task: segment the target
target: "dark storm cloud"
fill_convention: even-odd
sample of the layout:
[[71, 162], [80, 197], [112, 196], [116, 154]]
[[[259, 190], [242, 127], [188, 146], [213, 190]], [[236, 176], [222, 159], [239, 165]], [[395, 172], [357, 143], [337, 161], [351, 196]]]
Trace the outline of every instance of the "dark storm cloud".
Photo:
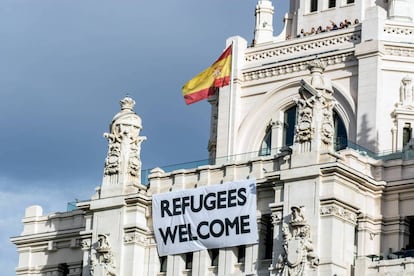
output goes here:
[[[142, 146], [142, 159], [144, 168], [208, 158], [207, 151], [210, 106], [206, 101], [186, 107], [181, 95], [181, 86], [201, 70], [210, 65], [224, 48], [226, 39], [233, 35], [240, 35], [249, 42], [253, 39], [255, 1], [219, 0], [202, 1], [186, 0], [175, 1], [101, 0], [2, 0], [0, 10], [0, 190], [6, 205], [11, 211], [17, 204], [16, 213], [7, 213], [3, 225], [16, 224], [12, 227], [3, 229], [1, 240], [7, 242], [8, 236], [17, 235], [16, 228], [27, 204], [45, 204], [45, 200], [50, 200], [49, 205], [54, 206], [53, 200], [63, 201], [92, 194], [95, 187], [100, 184], [107, 144], [101, 133], [107, 131], [113, 115], [119, 111], [119, 100], [129, 93], [137, 102], [135, 110], [143, 118], [143, 134], [149, 138]], [[58, 191], [69, 185], [71, 193], [62, 190], [63, 195], [56, 199], [44, 196], [45, 190]], [[16, 253], [10, 253], [13, 259], [2, 265], [7, 275], [12, 274], [16, 263]], [[280, 11], [280, 0], [274, 2], [276, 8], [275, 23], [281, 22]], [[13, 246], [8, 246], [6, 251], [14, 252]]]

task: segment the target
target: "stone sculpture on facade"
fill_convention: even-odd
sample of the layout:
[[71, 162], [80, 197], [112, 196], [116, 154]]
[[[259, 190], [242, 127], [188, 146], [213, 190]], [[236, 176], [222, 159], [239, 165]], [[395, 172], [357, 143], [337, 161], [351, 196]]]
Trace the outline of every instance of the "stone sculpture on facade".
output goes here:
[[106, 133], [105, 132], [104, 137], [108, 139], [108, 153], [105, 162], [104, 174], [106, 175], [110, 175], [119, 173], [120, 165], [120, 157], [121, 153], [120, 148], [120, 143], [118, 138], [113, 134]]
[[[141, 171], [141, 161], [140, 157], [141, 143], [146, 140], [146, 137], [139, 135], [142, 128], [141, 118], [132, 110], [135, 104], [135, 101], [129, 97], [126, 97], [120, 101], [121, 107], [121, 111], [114, 117], [110, 127], [110, 133], [105, 133], [104, 137], [108, 139], [108, 152], [105, 161], [104, 176], [120, 175], [119, 180], [124, 183], [131, 183], [136, 184], [140, 183]], [[114, 179], [114, 181], [109, 181], [116, 183], [118, 179]]]
[[91, 261], [90, 270], [90, 274], [94, 276], [116, 276], [116, 265], [115, 267], [113, 252], [108, 240], [108, 236], [104, 234], [98, 234], [98, 240], [95, 245], [91, 249], [91, 255], [90, 259]]
[[314, 128], [312, 127], [313, 109], [315, 98], [314, 96], [307, 98], [304, 93], [304, 90], [301, 89], [299, 92], [301, 98], [295, 99], [298, 109], [298, 122], [296, 126], [296, 142], [303, 143], [308, 142], [313, 138]]
[[309, 62], [308, 67], [311, 73], [311, 78], [308, 80], [302, 80], [302, 86], [299, 92], [299, 97], [295, 101], [297, 105], [298, 111], [297, 121], [295, 133], [295, 142], [302, 145], [302, 151], [310, 151], [313, 149], [312, 145], [321, 144], [325, 148], [329, 148], [333, 145], [334, 131], [333, 109], [336, 103], [333, 97], [333, 89], [330, 80], [326, 78], [323, 74], [325, 67], [321, 61], [317, 59], [315, 61]]
[[404, 106], [411, 106], [413, 105], [414, 97], [414, 87], [412, 83], [412, 77], [411, 79], [408, 75], [401, 80], [400, 91], [400, 100], [399, 105]]
[[280, 255], [276, 267], [278, 271], [278, 275], [295, 276], [306, 275], [306, 268], [314, 268], [319, 265], [319, 260], [314, 252], [312, 241], [310, 237], [310, 227], [305, 218], [304, 213], [304, 207], [292, 206], [289, 224], [284, 223], [282, 229], [284, 254]]

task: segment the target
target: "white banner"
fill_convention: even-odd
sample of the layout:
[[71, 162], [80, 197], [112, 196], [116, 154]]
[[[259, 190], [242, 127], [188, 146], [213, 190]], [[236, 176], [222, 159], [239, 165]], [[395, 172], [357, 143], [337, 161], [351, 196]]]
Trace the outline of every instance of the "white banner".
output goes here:
[[152, 210], [153, 224], [159, 256], [176, 254], [214, 248], [229, 247], [258, 242], [256, 210], [256, 187], [255, 180], [244, 180], [211, 186], [205, 186], [197, 188], [153, 195], [152, 202]]

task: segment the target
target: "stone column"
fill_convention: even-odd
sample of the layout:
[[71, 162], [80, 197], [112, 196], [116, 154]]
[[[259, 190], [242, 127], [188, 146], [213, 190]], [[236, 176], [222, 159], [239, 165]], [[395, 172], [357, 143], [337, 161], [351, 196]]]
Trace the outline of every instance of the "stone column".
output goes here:
[[278, 261], [279, 255], [280, 257], [283, 253], [283, 245], [282, 247], [283, 242], [282, 233], [283, 211], [283, 206], [278, 205], [274, 204], [271, 204], [270, 207], [272, 213], [271, 215], [273, 227], [273, 243], [272, 262], [269, 268], [270, 274], [271, 275], [277, 275], [278, 272], [276, 268]]

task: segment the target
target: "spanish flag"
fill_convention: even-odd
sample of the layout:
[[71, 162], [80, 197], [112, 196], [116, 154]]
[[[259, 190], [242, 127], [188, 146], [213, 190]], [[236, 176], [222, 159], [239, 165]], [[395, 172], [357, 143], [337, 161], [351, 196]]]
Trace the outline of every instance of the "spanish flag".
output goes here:
[[185, 101], [187, 105], [194, 103], [207, 98], [215, 94], [216, 88], [222, 87], [230, 84], [232, 49], [232, 45], [230, 45], [212, 65], [189, 81], [183, 86], [182, 91]]

